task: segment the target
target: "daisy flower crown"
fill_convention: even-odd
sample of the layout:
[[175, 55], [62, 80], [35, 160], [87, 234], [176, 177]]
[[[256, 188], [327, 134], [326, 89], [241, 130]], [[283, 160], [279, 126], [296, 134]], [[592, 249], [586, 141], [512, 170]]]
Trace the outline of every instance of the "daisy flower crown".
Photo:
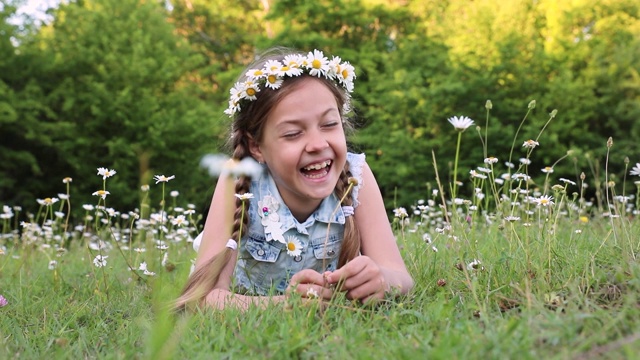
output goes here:
[[[355, 68], [348, 62], [343, 62], [341, 58], [334, 56], [330, 61], [321, 51], [316, 49], [306, 55], [296, 54], [286, 55], [282, 61], [276, 60], [269, 60], [260, 68], [249, 69], [245, 74], [245, 81], [238, 82], [230, 90], [229, 106], [224, 112], [230, 117], [242, 110], [242, 103], [246, 101], [253, 101], [257, 99], [257, 94], [262, 88], [279, 89], [286, 77], [296, 77], [305, 74], [318, 77], [323, 77], [334, 81], [340, 86], [346, 90], [347, 95], [354, 90]], [[344, 106], [344, 111], [349, 112], [349, 103], [348, 98]]]

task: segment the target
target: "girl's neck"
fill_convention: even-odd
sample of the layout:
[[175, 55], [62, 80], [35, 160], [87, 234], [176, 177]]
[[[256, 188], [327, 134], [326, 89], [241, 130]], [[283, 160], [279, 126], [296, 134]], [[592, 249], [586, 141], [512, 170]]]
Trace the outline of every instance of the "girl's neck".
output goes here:
[[313, 212], [317, 209], [321, 202], [321, 201], [310, 199], [306, 201], [302, 201], [302, 199], [296, 199], [294, 201], [283, 199], [283, 200], [296, 220], [301, 223], [305, 222]]

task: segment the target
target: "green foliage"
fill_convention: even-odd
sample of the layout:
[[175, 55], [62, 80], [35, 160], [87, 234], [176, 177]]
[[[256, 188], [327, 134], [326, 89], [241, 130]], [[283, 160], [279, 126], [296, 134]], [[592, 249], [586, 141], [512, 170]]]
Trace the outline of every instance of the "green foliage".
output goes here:
[[[515, 142], [514, 163], [526, 153], [519, 147], [524, 140], [537, 138], [544, 127], [545, 141], [539, 148], [531, 170], [550, 166], [572, 149], [573, 155], [555, 166], [554, 176], [577, 180], [581, 172], [596, 176], [589, 168], [594, 161], [602, 162], [606, 139], [613, 136], [611, 175], [618, 179], [624, 176], [623, 158], [637, 163], [640, 107], [640, 7], [633, 0], [584, 0], [569, 2], [539, 1], [418, 1], [364, 0], [172, 1], [168, 8], [159, 2], [92, 0], [67, 3], [52, 11], [53, 23], [44, 26], [19, 28], [4, 21], [0, 35], [0, 185], [0, 199], [16, 204], [59, 193], [61, 177], [85, 177], [101, 165], [117, 169], [111, 191], [123, 195], [116, 201], [133, 205], [138, 195], [134, 189], [157, 173], [175, 174], [185, 196], [200, 201], [209, 185], [196, 163], [203, 153], [218, 151], [225, 140], [228, 119], [221, 113], [227, 106], [228, 91], [241, 70], [258, 53], [274, 44], [308, 50], [319, 48], [353, 63], [358, 70], [354, 98], [361, 129], [352, 140], [353, 149], [366, 152], [389, 207], [410, 204], [418, 193], [422, 198], [436, 181], [432, 153], [436, 155], [440, 178], [452, 179], [455, 133], [446, 120], [452, 116], [466, 115], [474, 119], [481, 136], [472, 128], [464, 134], [459, 169], [480, 166], [485, 156], [494, 156], [505, 162]], [[76, 184], [79, 198], [96, 190], [96, 184]], [[493, 153], [479, 152], [485, 132]], [[489, 98], [494, 104], [489, 120], [484, 105]], [[522, 124], [530, 100], [538, 103]], [[559, 115], [547, 125], [550, 112], [556, 108]], [[5, 19], [14, 9], [7, 5], [1, 12]], [[546, 174], [532, 172], [539, 183]]]
[[[188, 189], [193, 200], [208, 187], [208, 181], [203, 172], [197, 170], [200, 156], [206, 151], [213, 151], [206, 141], [216, 139], [210, 119], [214, 116], [201, 98], [202, 90], [188, 80], [188, 75], [201, 60], [201, 56], [193, 53], [187, 43], [175, 35], [175, 29], [167, 22], [166, 9], [153, 2], [98, 0], [61, 5], [54, 13], [57, 19], [51, 27], [41, 30], [42, 36], [37, 43], [22, 45], [35, 56], [37, 64], [26, 79], [34, 79], [21, 87], [13, 85], [27, 95], [24, 104], [20, 104], [26, 114], [21, 117], [20, 126], [12, 126], [3, 135], [12, 139], [11, 148], [17, 150], [24, 147], [28, 154], [21, 157], [34, 162], [30, 171], [9, 175], [12, 168], [7, 166], [7, 179], [16, 179], [3, 185], [4, 192], [14, 187], [16, 181], [22, 181], [20, 188], [38, 197], [53, 196], [62, 189], [60, 180], [66, 176], [87, 178], [101, 166], [117, 169], [118, 175], [109, 191], [119, 195], [112, 205], [127, 205], [131, 208], [138, 202], [137, 187], [149, 182], [154, 174], [176, 175], [181, 187]], [[76, 199], [87, 202], [91, 193], [100, 188], [100, 178], [93, 182], [74, 184], [77, 188]], [[9, 163], [26, 168], [17, 151], [9, 151]]]

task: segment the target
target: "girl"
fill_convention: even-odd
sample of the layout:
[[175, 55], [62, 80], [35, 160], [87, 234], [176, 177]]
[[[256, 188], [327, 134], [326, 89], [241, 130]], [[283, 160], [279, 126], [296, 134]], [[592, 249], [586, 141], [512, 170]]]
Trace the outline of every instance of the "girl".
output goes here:
[[242, 308], [285, 299], [291, 292], [304, 296], [331, 299], [335, 291], [345, 291], [347, 298], [366, 302], [383, 298], [390, 291], [405, 293], [412, 288], [413, 283], [397, 247], [376, 181], [362, 154], [347, 153], [346, 134], [351, 129], [349, 103], [355, 77], [354, 68], [336, 56], [330, 61], [317, 49], [306, 55], [277, 48], [252, 64], [232, 89], [227, 114], [233, 119], [230, 137], [234, 160], [251, 157], [261, 164], [262, 172], [252, 177], [244, 175], [236, 179], [221, 175], [215, 189], [193, 272], [177, 302], [178, 308], [203, 301], [216, 309], [231, 305]]

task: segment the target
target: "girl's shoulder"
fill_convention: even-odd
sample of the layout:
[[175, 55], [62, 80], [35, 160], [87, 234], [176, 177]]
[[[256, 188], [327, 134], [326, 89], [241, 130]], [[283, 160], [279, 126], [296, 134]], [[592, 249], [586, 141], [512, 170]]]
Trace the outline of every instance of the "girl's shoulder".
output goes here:
[[358, 191], [363, 185], [363, 172], [364, 166], [366, 162], [366, 158], [364, 153], [359, 154], [347, 152], [347, 160], [349, 164], [349, 168], [352, 177], [353, 177], [358, 181], [358, 185], [354, 187], [352, 191], [353, 203], [353, 207], [355, 208], [359, 205], [358, 196]]

